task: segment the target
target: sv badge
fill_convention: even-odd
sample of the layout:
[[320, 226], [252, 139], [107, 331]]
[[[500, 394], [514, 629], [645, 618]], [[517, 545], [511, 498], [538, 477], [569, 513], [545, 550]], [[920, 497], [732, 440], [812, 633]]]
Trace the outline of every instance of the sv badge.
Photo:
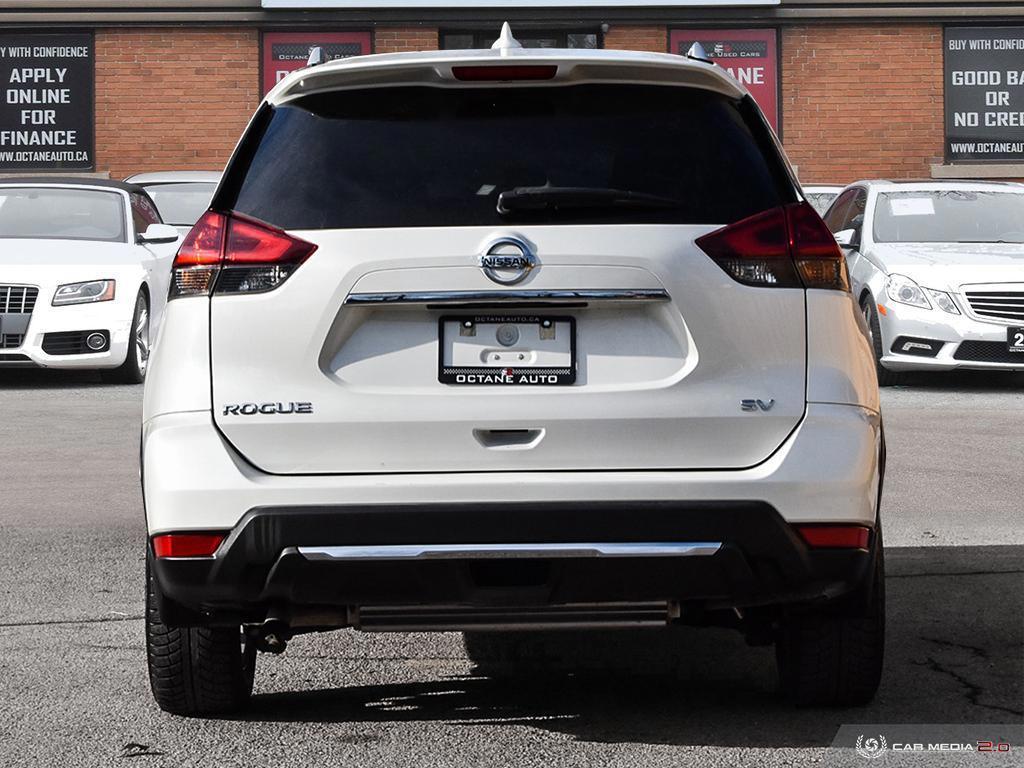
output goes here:
[[741, 401], [741, 410], [748, 412], [753, 412], [757, 411], [766, 412], [770, 411], [773, 407], [775, 403], [775, 399], [770, 399], [766, 401], [758, 399], [745, 399]]

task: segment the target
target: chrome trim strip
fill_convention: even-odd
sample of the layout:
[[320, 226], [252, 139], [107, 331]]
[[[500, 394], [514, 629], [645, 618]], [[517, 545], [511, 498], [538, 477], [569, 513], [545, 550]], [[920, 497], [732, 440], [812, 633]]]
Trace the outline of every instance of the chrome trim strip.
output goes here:
[[545, 543], [377, 545], [298, 547], [298, 551], [305, 559], [313, 561], [353, 561], [491, 559], [529, 559], [621, 557], [677, 557], [714, 555], [723, 546], [720, 542], [617, 542], [613, 543]]
[[670, 296], [664, 289], [586, 289], [582, 290], [523, 290], [404, 292], [352, 293], [347, 296], [344, 303], [350, 305], [406, 304], [411, 305], [440, 304], [506, 303], [538, 302], [559, 304], [595, 301], [622, 302], [669, 302]]

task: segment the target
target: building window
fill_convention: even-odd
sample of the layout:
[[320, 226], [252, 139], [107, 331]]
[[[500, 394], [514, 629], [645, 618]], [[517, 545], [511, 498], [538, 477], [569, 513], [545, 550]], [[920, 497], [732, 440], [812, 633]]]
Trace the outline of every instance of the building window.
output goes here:
[[[522, 30], [514, 35], [525, 48], [551, 48], [596, 49], [601, 47], [601, 38], [599, 32], [583, 32]], [[497, 37], [494, 32], [441, 32], [440, 39], [442, 49], [487, 49], [493, 44]]]

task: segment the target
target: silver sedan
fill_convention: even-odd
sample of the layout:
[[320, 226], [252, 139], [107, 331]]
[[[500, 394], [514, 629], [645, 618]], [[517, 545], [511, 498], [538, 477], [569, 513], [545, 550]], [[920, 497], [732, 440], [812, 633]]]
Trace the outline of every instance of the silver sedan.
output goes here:
[[865, 181], [848, 186], [826, 213], [825, 220], [846, 252], [854, 292], [859, 300], [874, 344], [879, 381], [883, 386], [899, 383], [902, 372], [913, 370], [948, 370], [960, 368], [1024, 370], [1024, 185], [1005, 183], [959, 182], [908, 183]]

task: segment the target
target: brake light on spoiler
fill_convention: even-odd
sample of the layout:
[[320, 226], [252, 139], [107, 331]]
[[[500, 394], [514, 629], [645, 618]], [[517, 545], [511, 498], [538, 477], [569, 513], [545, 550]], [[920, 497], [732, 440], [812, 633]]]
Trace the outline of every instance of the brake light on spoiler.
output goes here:
[[804, 201], [768, 210], [698, 238], [695, 243], [737, 281], [751, 286], [797, 288], [801, 287], [850, 291], [849, 278], [845, 259], [831, 232], [811, 206]]
[[199, 220], [183, 241], [174, 261], [170, 298], [193, 295], [260, 293], [276, 289], [317, 249], [316, 245], [294, 237], [265, 223], [237, 215], [208, 211]]
[[520, 81], [540, 81], [553, 79], [557, 73], [558, 65], [531, 65], [517, 64], [513, 65], [503, 64], [501, 65], [468, 65], [452, 67], [452, 75], [457, 80], [465, 82], [497, 82]]

